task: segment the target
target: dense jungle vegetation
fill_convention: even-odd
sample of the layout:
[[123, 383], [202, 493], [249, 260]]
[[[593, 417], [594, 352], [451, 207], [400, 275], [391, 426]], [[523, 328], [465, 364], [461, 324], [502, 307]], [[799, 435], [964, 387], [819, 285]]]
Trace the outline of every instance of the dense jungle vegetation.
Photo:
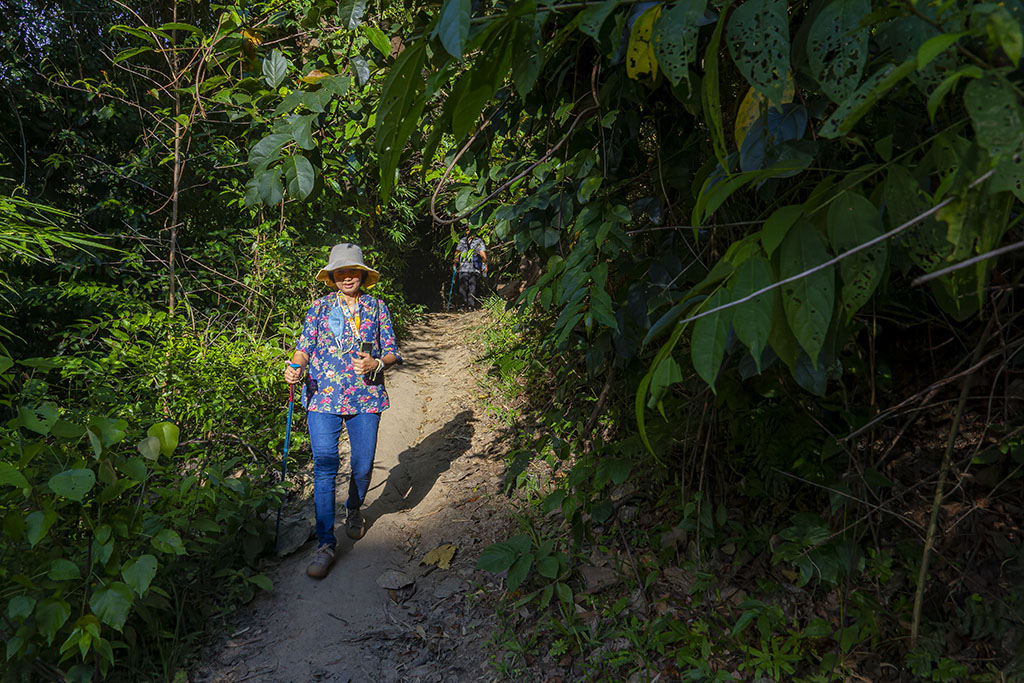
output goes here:
[[[864, 0], [472, 1], [367, 4], [364, 0], [293, 0], [240, 3], [0, 0], [0, 297], [0, 383], [4, 420], [0, 429], [0, 614], [5, 680], [172, 680], [210, 620], [270, 584], [254, 567], [272, 537], [266, 523], [285, 493], [276, 473], [284, 412], [279, 372], [302, 310], [317, 292], [311, 276], [335, 241], [357, 240], [387, 277], [382, 291], [400, 325], [439, 299], [455, 229], [467, 221], [487, 236], [491, 265], [520, 293], [492, 330], [491, 373], [517, 401], [508, 482], [524, 504], [524, 533], [486, 550], [479, 566], [507, 573], [507, 632], [494, 635], [496, 675], [517, 676], [535, 653], [580, 656], [598, 680], [1019, 680], [1023, 675], [1024, 378], [1020, 202], [1024, 200], [1023, 3]], [[634, 585], [617, 595], [593, 591], [586, 572], [596, 552], [616, 555]]]

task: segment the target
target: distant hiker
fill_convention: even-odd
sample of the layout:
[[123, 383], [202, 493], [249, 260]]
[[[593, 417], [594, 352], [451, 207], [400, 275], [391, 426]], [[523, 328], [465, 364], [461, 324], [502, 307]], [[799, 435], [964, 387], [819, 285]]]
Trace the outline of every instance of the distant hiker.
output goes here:
[[362, 292], [378, 283], [381, 274], [365, 265], [361, 249], [357, 245], [344, 243], [333, 246], [327, 263], [315, 277], [334, 291], [314, 302], [308, 311], [291, 360], [298, 368], [285, 367], [284, 380], [292, 385], [305, 378], [301, 400], [307, 411], [307, 420], [314, 463], [314, 484], [315, 524], [318, 546], [307, 569], [308, 576], [319, 578], [326, 576], [333, 561], [337, 541], [334, 532], [335, 510], [335, 485], [339, 464], [339, 439], [343, 424], [349, 436], [351, 475], [346, 505], [346, 534], [353, 539], [362, 538], [365, 528], [360, 509], [369, 486], [376, 446], [380, 413], [390, 406], [384, 383], [384, 370], [400, 361], [390, 316], [386, 303]]
[[487, 270], [487, 261], [486, 248], [483, 240], [478, 236], [472, 233], [471, 227], [467, 225], [461, 238], [457, 243], [453, 260], [453, 266], [456, 270], [457, 276], [457, 288], [460, 305], [470, 311], [478, 306], [477, 291], [481, 275], [486, 276]]

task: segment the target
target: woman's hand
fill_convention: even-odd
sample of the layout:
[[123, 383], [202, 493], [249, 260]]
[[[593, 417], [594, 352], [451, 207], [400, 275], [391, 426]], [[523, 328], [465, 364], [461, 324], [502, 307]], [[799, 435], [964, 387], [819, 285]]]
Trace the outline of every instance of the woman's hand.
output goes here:
[[378, 361], [369, 354], [362, 352], [357, 352], [357, 357], [353, 362], [353, 367], [357, 374], [364, 375], [375, 371], [379, 366]]
[[302, 366], [294, 367], [291, 366], [296, 364], [286, 365], [284, 371], [284, 378], [287, 384], [295, 384], [302, 380], [304, 373], [304, 369]]

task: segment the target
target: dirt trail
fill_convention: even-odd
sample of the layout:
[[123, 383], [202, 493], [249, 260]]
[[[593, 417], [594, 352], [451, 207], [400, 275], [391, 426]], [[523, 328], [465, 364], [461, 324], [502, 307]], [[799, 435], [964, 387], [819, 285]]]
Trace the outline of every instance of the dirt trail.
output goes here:
[[[465, 314], [432, 314], [399, 343], [405, 362], [387, 375], [391, 408], [383, 414], [371, 488], [363, 509], [368, 526], [364, 539], [354, 542], [345, 537], [339, 514], [339, 551], [330, 575], [319, 582], [304, 575], [313, 541], [263, 570], [274, 582], [274, 588], [231, 617], [232, 626], [220, 642], [208, 649], [192, 679], [198, 681], [256, 681], [290, 683], [300, 681], [457, 681], [491, 679], [482, 641], [490, 635], [494, 578], [473, 568], [480, 549], [503, 536], [508, 523], [501, 498], [503, 441], [497, 425], [486, 415], [480, 395], [487, 393], [470, 372], [475, 351], [468, 341], [474, 328], [486, 323], [484, 312]], [[305, 495], [289, 529], [305, 538], [313, 518], [311, 496]], [[421, 563], [427, 552], [446, 544], [457, 546], [449, 569]], [[348, 481], [339, 476], [338, 509], [342, 510]]]

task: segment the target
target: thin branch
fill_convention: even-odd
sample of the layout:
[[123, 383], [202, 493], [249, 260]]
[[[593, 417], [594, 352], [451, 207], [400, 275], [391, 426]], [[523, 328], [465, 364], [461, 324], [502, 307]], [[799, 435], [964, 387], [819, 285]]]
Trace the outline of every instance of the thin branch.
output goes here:
[[[724, 304], [689, 317], [677, 323], [682, 325], [739, 305], [785, 285], [802, 279], [816, 272], [829, 268], [851, 256], [887, 240], [913, 226], [919, 222], [933, 215], [959, 197], [955, 195], [949, 197], [938, 204], [890, 231], [850, 249], [839, 255], [823, 263], [772, 284], [734, 301]], [[995, 173], [994, 169], [984, 174], [970, 184], [969, 189], [973, 188], [991, 177]]]
[[1024, 248], [1024, 240], [1016, 242], [976, 256], [964, 261], [916, 278], [912, 283], [914, 286], [920, 285], [948, 274], [971, 266], [975, 264], [988, 259], [997, 257], [1009, 252]]

